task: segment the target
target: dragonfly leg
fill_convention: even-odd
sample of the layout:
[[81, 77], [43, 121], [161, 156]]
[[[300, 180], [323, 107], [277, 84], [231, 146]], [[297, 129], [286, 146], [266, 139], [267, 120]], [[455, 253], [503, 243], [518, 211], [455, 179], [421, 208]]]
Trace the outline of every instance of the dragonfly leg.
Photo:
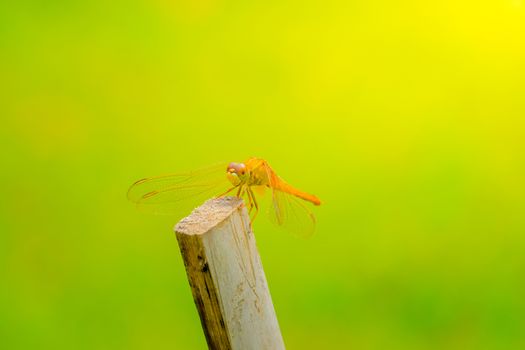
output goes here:
[[224, 196], [239, 186], [235, 186], [229, 189], [225, 192], [217, 196], [216, 197], [216, 198], [220, 198]]
[[251, 195], [251, 191], [248, 189], [247, 188], [246, 192], [248, 200], [248, 208], [249, 206], [248, 214], [250, 215], [252, 211], [254, 206], [253, 203], [253, 199]]
[[[237, 197], [242, 199], [245, 193], [245, 189], [243, 185], [240, 185], [236, 195]], [[245, 203], [249, 208], [250, 212], [252, 205], [250, 200], [248, 197], [249, 201], [247, 204]]]
[[[249, 203], [249, 209], [248, 214], [250, 217], [253, 207], [254, 209], [254, 202], [253, 193], [252, 193], [250, 188], [248, 187], [246, 191]], [[249, 225], [250, 230], [252, 230], [252, 221], [250, 218]]]
[[247, 192], [251, 198], [252, 203], [255, 208], [255, 211], [253, 216], [251, 219], [251, 224], [254, 221], [259, 211], [259, 207], [255, 198], [255, 196], [251, 188], [248, 188]]

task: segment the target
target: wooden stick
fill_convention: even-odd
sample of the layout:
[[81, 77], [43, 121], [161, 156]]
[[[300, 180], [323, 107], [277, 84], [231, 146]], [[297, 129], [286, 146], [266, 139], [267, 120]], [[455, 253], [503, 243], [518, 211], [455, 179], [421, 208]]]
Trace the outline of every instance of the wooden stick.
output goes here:
[[235, 197], [224, 197], [217, 199], [209, 200], [176, 225], [175, 230], [186, 269], [189, 282], [208, 345], [210, 349], [284, 349], [284, 345], [259, 255], [256, 246], [255, 239], [250, 227], [248, 214], [242, 200]]

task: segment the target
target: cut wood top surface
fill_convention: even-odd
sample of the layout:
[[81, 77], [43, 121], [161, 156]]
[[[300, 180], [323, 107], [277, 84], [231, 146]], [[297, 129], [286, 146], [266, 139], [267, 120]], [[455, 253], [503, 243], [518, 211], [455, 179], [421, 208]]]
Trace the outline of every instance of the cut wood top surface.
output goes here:
[[238, 208], [243, 204], [242, 199], [235, 197], [228, 196], [209, 200], [199, 207], [193, 210], [191, 214], [180, 221], [175, 227], [175, 231], [182, 234], [191, 235], [200, 235], [205, 233], [225, 220]]

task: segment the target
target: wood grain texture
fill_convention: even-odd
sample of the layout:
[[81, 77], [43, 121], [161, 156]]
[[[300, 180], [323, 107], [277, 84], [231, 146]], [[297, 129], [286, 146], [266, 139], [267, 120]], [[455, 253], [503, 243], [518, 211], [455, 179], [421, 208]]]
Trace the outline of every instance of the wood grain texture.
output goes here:
[[208, 201], [176, 225], [175, 229], [193, 296], [201, 321], [208, 345], [210, 349], [285, 349], [275, 313], [253, 233], [250, 228], [248, 213], [241, 200], [234, 197], [226, 197]]

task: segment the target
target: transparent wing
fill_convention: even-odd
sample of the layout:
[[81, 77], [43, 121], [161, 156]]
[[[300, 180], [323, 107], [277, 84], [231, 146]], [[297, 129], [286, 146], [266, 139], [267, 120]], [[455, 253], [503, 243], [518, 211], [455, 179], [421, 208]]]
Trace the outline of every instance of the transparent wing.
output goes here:
[[138, 208], [157, 214], [180, 215], [181, 217], [189, 214], [191, 210], [203, 203], [207, 199], [221, 194], [232, 187], [226, 176], [226, 164], [219, 164], [210, 167], [186, 173], [166, 175], [142, 179], [134, 183], [129, 189], [127, 194], [129, 199], [136, 204]]
[[302, 238], [308, 238], [312, 236], [315, 231], [315, 217], [311, 211], [307, 208], [306, 203], [290, 194], [274, 189], [272, 192], [272, 204], [269, 213], [270, 221], [287, 231]]
[[283, 191], [278, 188], [282, 188], [282, 179], [274, 173], [266, 162], [263, 165], [269, 182], [269, 186], [272, 191], [272, 201], [269, 212], [270, 221], [287, 231], [302, 238], [308, 238], [312, 236], [315, 231], [315, 217], [311, 211], [307, 208], [306, 203], [289, 193]]

